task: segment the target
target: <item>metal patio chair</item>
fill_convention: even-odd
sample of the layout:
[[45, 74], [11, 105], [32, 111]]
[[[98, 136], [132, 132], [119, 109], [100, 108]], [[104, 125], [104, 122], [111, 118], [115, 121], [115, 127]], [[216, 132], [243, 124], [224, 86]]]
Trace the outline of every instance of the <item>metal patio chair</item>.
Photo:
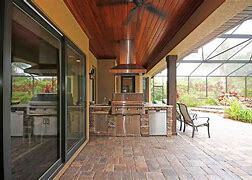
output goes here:
[[210, 118], [208, 117], [197, 117], [197, 115], [193, 115], [193, 117], [191, 117], [188, 111], [188, 109], [186, 105], [181, 103], [177, 103], [179, 107], [180, 112], [183, 118], [184, 124], [184, 129], [183, 131], [185, 132], [186, 125], [188, 125], [192, 127], [193, 128], [192, 137], [193, 139], [195, 130], [198, 130], [198, 127], [201, 127], [206, 126], [208, 130], [208, 136], [210, 139], [210, 135], [209, 122]]

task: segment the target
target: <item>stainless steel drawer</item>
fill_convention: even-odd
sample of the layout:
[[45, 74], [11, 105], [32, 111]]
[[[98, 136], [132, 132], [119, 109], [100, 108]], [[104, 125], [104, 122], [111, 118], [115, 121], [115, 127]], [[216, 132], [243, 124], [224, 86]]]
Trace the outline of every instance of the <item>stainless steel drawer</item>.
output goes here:
[[141, 107], [112, 107], [112, 114], [143, 114], [143, 108]]

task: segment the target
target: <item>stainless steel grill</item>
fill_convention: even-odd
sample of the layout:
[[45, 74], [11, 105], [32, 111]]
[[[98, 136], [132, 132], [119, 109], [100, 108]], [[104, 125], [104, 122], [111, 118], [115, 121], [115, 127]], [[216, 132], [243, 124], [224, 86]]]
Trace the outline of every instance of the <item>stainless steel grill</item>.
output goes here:
[[31, 137], [31, 133], [35, 135], [57, 135], [57, 94], [52, 94], [46, 93], [44, 94], [37, 94], [29, 103], [27, 114], [29, 117], [28, 128], [30, 128], [29, 132]]
[[141, 93], [114, 93], [113, 95], [111, 111], [112, 114], [129, 115], [135, 114], [140, 115], [144, 113], [144, 109], [143, 94]]

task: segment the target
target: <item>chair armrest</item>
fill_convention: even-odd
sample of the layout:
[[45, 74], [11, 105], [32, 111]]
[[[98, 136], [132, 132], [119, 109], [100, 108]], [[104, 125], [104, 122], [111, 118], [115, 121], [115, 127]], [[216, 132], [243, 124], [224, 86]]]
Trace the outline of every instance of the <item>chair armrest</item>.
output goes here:
[[195, 113], [189, 113], [190, 116], [192, 116], [192, 119], [196, 119], [197, 118], [197, 114]]
[[210, 118], [208, 117], [197, 117], [194, 119], [193, 120], [203, 119], [207, 119], [207, 123], [209, 123]]

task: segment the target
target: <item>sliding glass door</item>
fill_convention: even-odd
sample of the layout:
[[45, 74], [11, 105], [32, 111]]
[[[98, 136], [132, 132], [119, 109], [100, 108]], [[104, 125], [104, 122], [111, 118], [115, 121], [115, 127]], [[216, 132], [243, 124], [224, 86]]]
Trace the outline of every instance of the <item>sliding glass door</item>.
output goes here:
[[17, 6], [13, 5], [12, 12], [12, 40], [11, 77], [12, 81], [11, 86], [11, 110], [10, 114], [11, 158], [11, 173], [13, 179], [36, 179], [42, 176], [56, 161], [60, 159], [60, 136], [59, 132], [60, 122], [60, 107], [59, 94], [60, 60], [61, 44], [60, 39], [58, 39]]
[[9, 127], [10, 125], [10, 85], [9, 87], [10, 81], [10, 77], [11, 61], [10, 63], [11, 55], [11, 33], [10, 35], [11, 27], [11, 4], [9, 0], [1, 0], [0, 3], [0, 117], [0, 173], [0, 179], [8, 179], [11, 173], [10, 168], [10, 153], [9, 149], [10, 145], [10, 136], [9, 138], [10, 131]]
[[[32, 4], [26, 4], [31, 1], [12, 0], [14, 1], [0, 0], [0, 33], [0, 95], [0, 113], [1, 117], [0, 124], [0, 179], [48, 179], [53, 176], [81, 145], [86, 138], [86, 56], [69, 40], [47, 20], [43, 18], [39, 10], [31, 8]], [[5, 2], [10, 6], [5, 9]], [[7, 13], [2, 12], [6, 10], [11, 11]]]
[[85, 109], [86, 103], [85, 89], [86, 87], [86, 72], [85, 57], [78, 50], [75, 46], [70, 46], [69, 43], [66, 47], [66, 86], [67, 118], [67, 123], [66, 121], [67, 128], [66, 137], [67, 151], [70, 151], [75, 145], [84, 140], [85, 136], [85, 119], [86, 119], [85, 115], [86, 107]]

